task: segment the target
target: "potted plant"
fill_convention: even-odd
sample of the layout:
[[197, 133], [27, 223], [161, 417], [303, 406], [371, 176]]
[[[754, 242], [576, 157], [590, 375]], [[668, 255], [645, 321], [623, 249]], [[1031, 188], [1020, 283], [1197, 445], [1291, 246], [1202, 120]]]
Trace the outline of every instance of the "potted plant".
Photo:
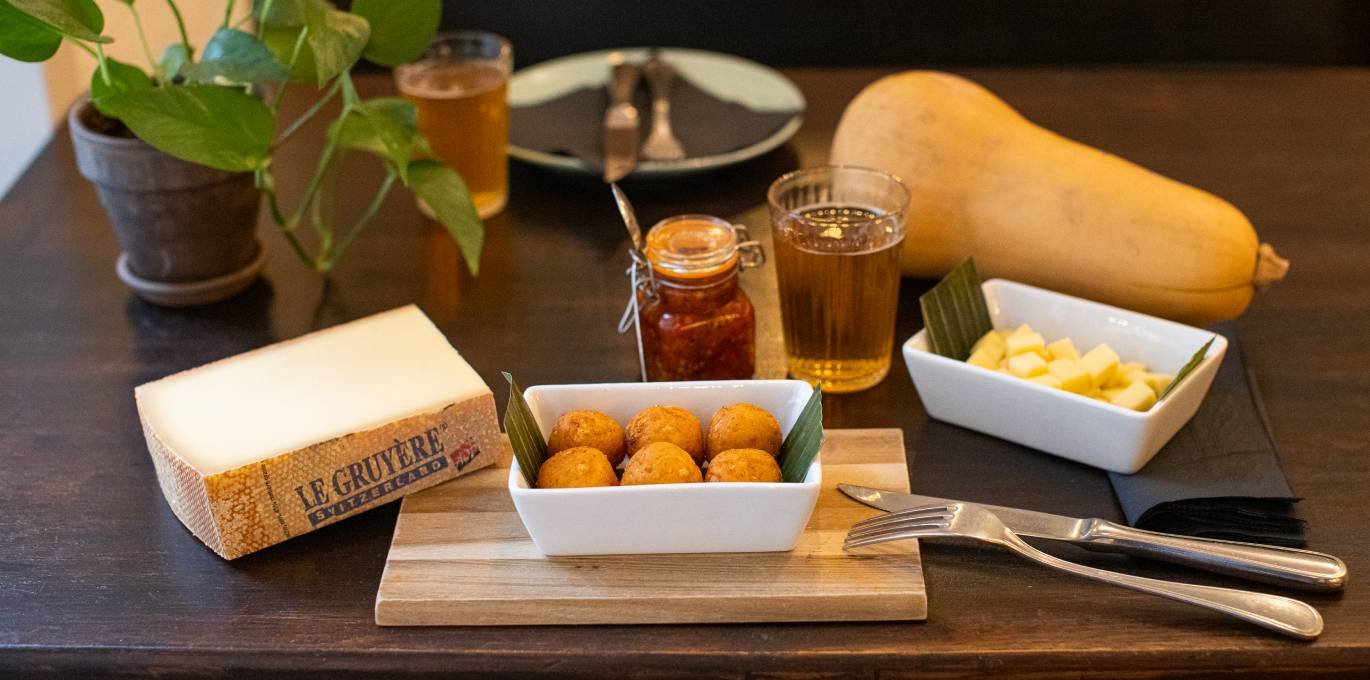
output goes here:
[[[254, 235], [261, 197], [265, 197], [269, 214], [302, 263], [322, 273], [332, 269], [396, 184], [407, 188], [426, 203], [459, 246], [470, 270], [476, 272], [484, 231], [461, 177], [429, 154], [412, 103], [394, 97], [360, 99], [350, 73], [360, 58], [389, 67], [419, 58], [439, 25], [441, 0], [354, 0], [346, 12], [323, 0], [255, 0], [249, 16], [234, 23], [235, 0], [226, 0], [222, 23], [202, 50], [190, 45], [177, 3], [165, 1], [180, 28], [180, 39], [155, 57], [143, 34], [138, 6], [131, 0], [120, 0], [133, 15], [147, 63], [146, 69], [105, 56], [104, 16], [93, 0], [0, 0], [0, 53], [25, 62], [49, 59], [65, 39], [95, 59], [89, 96], [74, 105], [68, 118], [81, 172], [95, 184], [124, 251], [117, 266], [121, 277], [143, 297], [162, 304], [199, 304], [231, 296], [254, 281], [266, 255]], [[358, 151], [378, 156], [387, 171], [366, 211], [338, 226], [319, 205], [321, 185], [343, 152]], [[323, 149], [303, 193], [288, 207], [276, 191], [273, 156], [331, 101], [341, 99], [341, 111], [328, 127]], [[297, 119], [280, 121], [279, 105], [287, 85], [315, 87], [317, 100]], [[314, 239], [301, 238], [306, 228], [314, 233]]]

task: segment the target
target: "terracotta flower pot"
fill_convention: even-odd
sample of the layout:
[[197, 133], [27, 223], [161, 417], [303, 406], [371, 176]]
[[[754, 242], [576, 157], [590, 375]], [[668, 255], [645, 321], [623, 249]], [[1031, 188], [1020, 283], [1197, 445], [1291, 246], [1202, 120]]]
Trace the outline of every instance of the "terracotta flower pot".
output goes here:
[[142, 298], [157, 304], [176, 306], [204, 304], [228, 298], [253, 284], [265, 261], [265, 251], [255, 235], [261, 195], [250, 173], [227, 172], [174, 158], [135, 138], [110, 135], [100, 130], [102, 118], [85, 97], [71, 108], [68, 118], [79, 170], [96, 188], [123, 250], [116, 268], [121, 279]]

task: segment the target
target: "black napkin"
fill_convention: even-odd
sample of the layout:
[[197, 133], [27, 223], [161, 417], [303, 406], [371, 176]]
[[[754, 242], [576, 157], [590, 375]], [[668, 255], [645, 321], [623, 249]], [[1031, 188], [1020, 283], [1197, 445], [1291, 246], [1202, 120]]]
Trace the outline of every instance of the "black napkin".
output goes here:
[[[671, 119], [673, 130], [685, 149], [687, 158], [697, 158], [730, 152], [764, 140], [792, 119], [798, 112], [758, 112], [738, 103], [717, 98], [696, 86], [683, 76], [675, 81], [671, 97]], [[518, 147], [578, 157], [596, 170], [603, 167], [602, 122], [610, 100], [605, 87], [580, 89], [539, 104], [510, 108], [510, 142]], [[640, 135], [644, 141], [652, 125], [650, 98], [644, 82], [635, 95], [635, 104], [642, 117]]]
[[1192, 420], [1139, 472], [1130, 476], [1110, 472], [1111, 484], [1130, 524], [1139, 528], [1168, 533], [1296, 547], [1306, 543], [1306, 523], [1297, 517], [1294, 504], [1300, 500], [1291, 490], [1280, 465], [1259, 394], [1245, 366], [1237, 343], [1232, 341], [1206, 398]]

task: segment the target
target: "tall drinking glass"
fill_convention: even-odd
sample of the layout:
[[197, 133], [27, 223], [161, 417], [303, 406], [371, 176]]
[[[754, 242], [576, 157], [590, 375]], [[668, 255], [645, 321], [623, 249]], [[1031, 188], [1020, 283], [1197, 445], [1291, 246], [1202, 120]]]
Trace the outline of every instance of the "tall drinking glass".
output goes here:
[[846, 166], [830, 166], [792, 172], [774, 181], [768, 193], [787, 357], [790, 375], [813, 383], [822, 382], [825, 392], [859, 392], [880, 382], [889, 371], [900, 280], [900, 253], [909, 194], [901, 180], [878, 170]]
[[438, 157], [461, 174], [471, 194], [478, 213], [483, 218], [493, 216], [506, 207], [508, 191], [508, 163], [507, 159], [508, 123], [507, 82], [513, 66], [512, 48], [507, 40], [495, 34], [478, 31], [459, 31], [438, 35], [420, 61], [395, 68], [395, 76], [400, 94], [416, 105], [419, 127]]

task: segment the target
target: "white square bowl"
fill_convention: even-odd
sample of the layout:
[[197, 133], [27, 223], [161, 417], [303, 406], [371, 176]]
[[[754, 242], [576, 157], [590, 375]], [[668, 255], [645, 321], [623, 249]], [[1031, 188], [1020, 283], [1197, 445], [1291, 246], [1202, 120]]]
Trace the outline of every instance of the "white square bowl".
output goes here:
[[[695, 483], [607, 487], [540, 489], [528, 487], [516, 458], [509, 471], [508, 486], [519, 516], [539, 550], [548, 556], [565, 555], [786, 551], [792, 549], [807, 524], [821, 487], [821, 462], [815, 459], [802, 483]], [[813, 391], [806, 382], [794, 380], [749, 380], [741, 381], [674, 382], [536, 386], [525, 390], [525, 398], [545, 438], [561, 414], [578, 409], [597, 409], [625, 425], [639, 411], [653, 405], [675, 405], [691, 411], [705, 429], [717, 408], [742, 401], [754, 404], [775, 415], [786, 437]]]
[[1215, 338], [1201, 363], [1167, 398], [1143, 413], [932, 354], [923, 329], [903, 344], [904, 359], [926, 411], [932, 417], [1096, 467], [1129, 475], [1141, 469], [1196, 412], [1213, 381], [1228, 344], [1224, 337], [1202, 329], [1010, 281], [994, 279], [981, 284], [995, 329], [1006, 329], [1026, 323], [1050, 341], [1069, 336], [1082, 351], [1107, 342], [1125, 362], [1144, 362], [1152, 372], [1176, 373], [1207, 340]]

